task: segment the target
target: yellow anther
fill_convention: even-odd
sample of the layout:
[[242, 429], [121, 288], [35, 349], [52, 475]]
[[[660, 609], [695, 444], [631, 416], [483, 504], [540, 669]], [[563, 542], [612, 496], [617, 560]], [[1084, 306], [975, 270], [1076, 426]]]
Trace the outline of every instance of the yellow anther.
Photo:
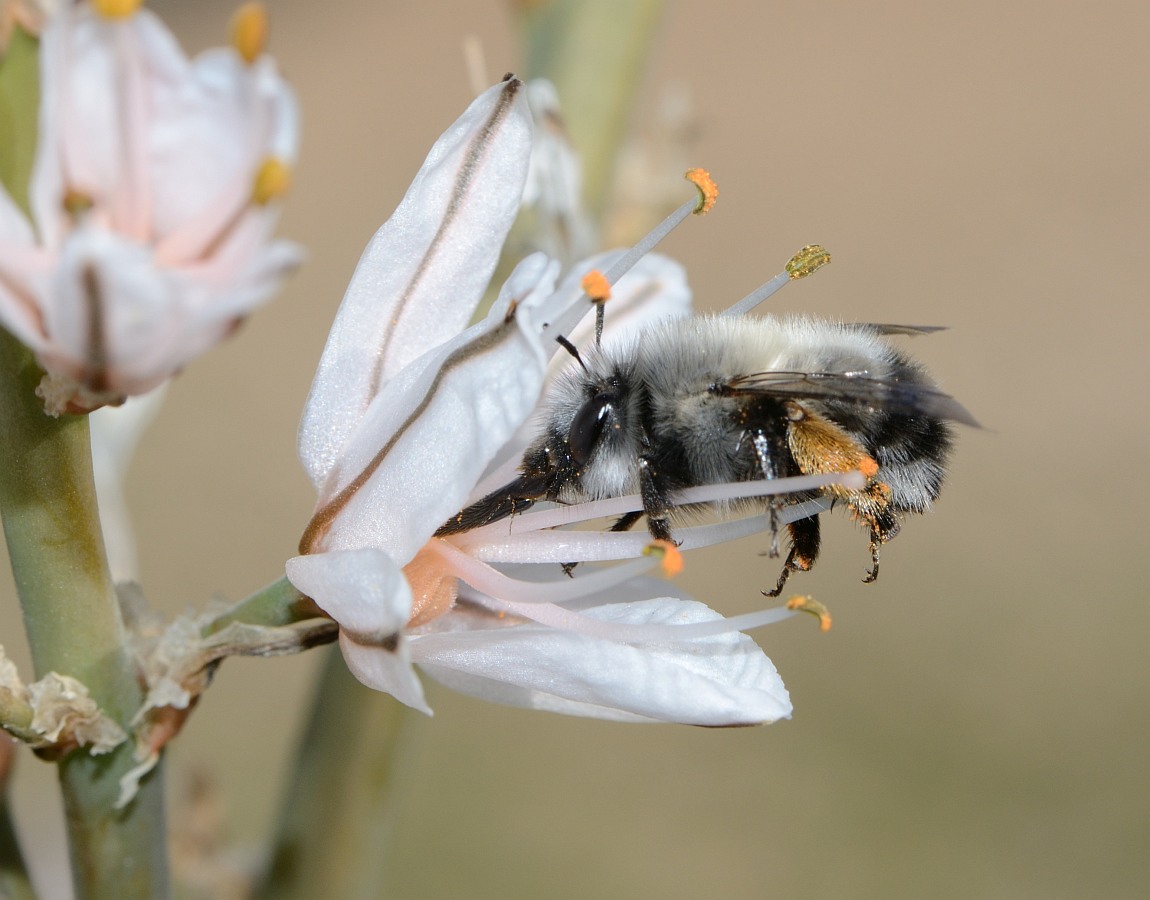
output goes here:
[[592, 270], [582, 277], [581, 284], [582, 290], [594, 303], [605, 303], [611, 296], [611, 286], [603, 273], [599, 270]]
[[251, 64], [262, 54], [267, 44], [269, 21], [266, 6], [261, 2], [248, 2], [240, 6], [233, 14], [230, 25], [230, 40], [232, 45], [246, 63]]
[[290, 187], [291, 179], [291, 170], [287, 163], [275, 157], [268, 157], [264, 161], [257, 172], [252, 191], [252, 199], [256, 204], [264, 205], [284, 195]]
[[791, 279], [799, 279], [812, 274], [820, 268], [830, 263], [831, 257], [824, 247], [816, 244], [806, 246], [792, 256], [786, 265], [785, 270]]
[[666, 577], [673, 577], [681, 572], [684, 566], [682, 554], [676, 545], [666, 540], [656, 540], [644, 547], [642, 552], [644, 556], [658, 556], [663, 573]]
[[714, 205], [719, 193], [717, 186], [707, 171], [700, 168], [694, 168], [687, 171], [684, 177], [696, 186], [700, 195], [698, 204], [694, 210], [695, 214], [700, 215], [708, 213]]
[[830, 613], [825, 605], [809, 596], [796, 595], [788, 600], [786, 604], [786, 609], [805, 612], [814, 616], [819, 619], [821, 632], [828, 632], [832, 626], [832, 619]]
[[135, 14], [142, 5], [144, 0], [92, 0], [92, 6], [96, 13], [106, 18], [113, 19], [127, 18]]
[[62, 208], [73, 221], [80, 220], [94, 205], [94, 200], [90, 195], [74, 188], [68, 188], [62, 198]]

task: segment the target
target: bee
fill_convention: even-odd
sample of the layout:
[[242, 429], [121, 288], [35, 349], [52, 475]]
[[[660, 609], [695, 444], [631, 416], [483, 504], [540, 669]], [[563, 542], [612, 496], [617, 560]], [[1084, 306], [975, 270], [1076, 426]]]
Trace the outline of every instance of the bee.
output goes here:
[[[764, 505], [774, 518], [781, 506], [827, 494], [869, 530], [871, 566], [863, 581], [876, 581], [881, 547], [898, 533], [905, 513], [924, 513], [938, 496], [954, 439], [949, 422], [977, 424], [961, 405], [940, 390], [924, 369], [887, 341], [888, 336], [924, 334], [936, 328], [840, 323], [805, 316], [701, 316], [665, 320], [628, 342], [596, 348], [584, 359], [568, 342], [560, 340], [578, 362], [560, 377], [545, 404], [541, 431], [524, 455], [517, 478], [467, 507], [438, 529], [437, 536], [457, 534], [513, 515], [544, 499], [565, 505], [638, 493], [642, 507], [617, 519], [611, 530], [628, 530], [644, 516], [652, 538], [673, 542], [673, 526], [691, 513], [674, 502], [677, 491], [694, 486], [860, 470], [867, 479], [862, 487], [832, 486], [809, 492], [745, 501]], [[777, 585], [765, 594], [778, 597], [792, 572], [811, 570], [821, 549], [819, 517], [814, 515], [786, 524], [790, 546]], [[779, 555], [776, 528], [772, 528], [771, 556]]]

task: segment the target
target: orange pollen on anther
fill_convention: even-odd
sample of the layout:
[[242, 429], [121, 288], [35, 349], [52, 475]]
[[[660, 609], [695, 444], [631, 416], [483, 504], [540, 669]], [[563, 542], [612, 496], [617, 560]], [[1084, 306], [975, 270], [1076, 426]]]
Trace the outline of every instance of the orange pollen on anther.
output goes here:
[[657, 540], [644, 547], [642, 552], [644, 556], [658, 556], [663, 574], [667, 577], [673, 577], [682, 572], [684, 565], [682, 553], [675, 544], [665, 540]]
[[449, 611], [457, 598], [458, 586], [457, 579], [448, 569], [442, 557], [429, 546], [422, 548], [403, 570], [412, 592], [412, 611], [406, 628], [413, 628], [430, 622]]
[[114, 19], [127, 18], [135, 14], [143, 3], [143, 0], [92, 0], [92, 6], [96, 13], [105, 18]]
[[581, 287], [584, 292], [593, 302], [600, 303], [606, 302], [611, 296], [611, 286], [603, 273], [599, 270], [591, 270], [581, 279]]
[[700, 195], [699, 202], [694, 211], [698, 216], [708, 213], [713, 207], [719, 194], [717, 186], [707, 171], [701, 168], [694, 168], [687, 171], [684, 177], [696, 186]]
[[825, 605], [809, 596], [796, 595], [787, 601], [786, 609], [805, 612], [814, 616], [819, 619], [821, 632], [828, 632], [832, 626], [832, 618], [829, 611]]
[[230, 24], [230, 41], [245, 63], [250, 65], [263, 53], [267, 43], [269, 27], [269, 19], [266, 7], [262, 2], [249, 2], [240, 6], [233, 15]]
[[284, 195], [289, 190], [291, 183], [291, 170], [289, 165], [282, 160], [275, 157], [269, 157], [264, 160], [256, 174], [252, 190], [252, 201], [259, 205], [264, 205]]
[[872, 478], [879, 472], [879, 465], [873, 458], [866, 456], [861, 459], [858, 464], [858, 470], [868, 479]]

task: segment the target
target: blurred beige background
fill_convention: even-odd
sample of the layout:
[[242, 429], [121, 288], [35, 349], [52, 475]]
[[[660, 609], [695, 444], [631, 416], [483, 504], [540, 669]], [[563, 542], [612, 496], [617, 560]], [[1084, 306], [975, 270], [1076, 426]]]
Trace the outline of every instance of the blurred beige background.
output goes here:
[[[910, 347], [988, 427], [962, 433], [949, 484], [934, 514], [912, 522], [884, 552], [882, 580], [865, 587], [866, 539], [841, 517], [827, 531], [823, 563], [800, 584], [832, 607], [836, 628], [827, 636], [803, 619], [757, 633], [793, 692], [794, 720], [767, 728], [726, 731], [612, 725], [497, 708], [430, 687], [436, 717], [422, 724], [393, 865], [396, 897], [1138, 897], [1150, 890], [1150, 690], [1146, 457], [1150, 449], [1145, 355], [1150, 214], [1150, 6], [1142, 2], [712, 3], [671, 3], [639, 95], [634, 127], [644, 129], [668, 87], [687, 92], [696, 107], [691, 160], [712, 170], [724, 193], [713, 215], [679, 229], [665, 248], [686, 264], [701, 308], [723, 307], [775, 273], [793, 249], [818, 240], [834, 253], [835, 265], [783, 293], [773, 305], [856, 320], [952, 326]], [[273, 49], [299, 93], [304, 117], [302, 160], [281, 231], [306, 245], [311, 259], [282, 295], [224, 348], [183, 374], [143, 446], [128, 491], [139, 520], [145, 589], [169, 612], [218, 594], [236, 599], [279, 575], [314, 499], [294, 457], [294, 429], [327, 328], [363, 244], [396, 203], [432, 141], [471, 97], [460, 42], [479, 38], [493, 79], [521, 65], [511, 16], [504, 2], [426, 3], [272, 0]], [[260, 851], [317, 659], [229, 661], [170, 756], [171, 806], [178, 816], [191, 772], [206, 772], [218, 788], [231, 841], [246, 854]], [[777, 569], [752, 542], [689, 558], [685, 586], [727, 613], [754, 608]], [[16, 794], [26, 833], [43, 853], [52, 849], [52, 771], [23, 758]], [[230, 2], [152, 2], [191, 49], [220, 41]], [[22, 642], [10, 580], [0, 581], [1, 641], [15, 651]]]

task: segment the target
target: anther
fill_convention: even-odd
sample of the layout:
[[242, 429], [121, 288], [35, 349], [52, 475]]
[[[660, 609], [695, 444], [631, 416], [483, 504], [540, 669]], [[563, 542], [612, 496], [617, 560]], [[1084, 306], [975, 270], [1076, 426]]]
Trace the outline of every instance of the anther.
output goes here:
[[792, 256], [786, 265], [785, 270], [791, 280], [796, 280], [810, 275], [831, 262], [831, 255], [820, 245], [815, 244], [806, 246]]
[[796, 611], [805, 612], [814, 616], [819, 619], [821, 632], [828, 632], [832, 626], [832, 618], [826, 606], [820, 602], [809, 596], [796, 595], [788, 600], [786, 604], [787, 609]]
[[681, 572], [684, 567], [682, 553], [673, 542], [665, 540], [657, 540], [643, 547], [642, 555], [658, 557], [663, 573], [666, 577], [673, 577]]
[[611, 285], [600, 270], [592, 270], [582, 277], [581, 284], [582, 290], [594, 303], [605, 303], [611, 296]]
[[143, 3], [143, 0], [92, 0], [92, 6], [96, 13], [106, 18], [113, 19], [120, 19], [127, 18], [135, 14]]
[[717, 186], [707, 171], [701, 168], [694, 168], [687, 171], [684, 177], [695, 185], [699, 192], [699, 198], [693, 213], [699, 215], [705, 215], [713, 208], [719, 193]]
[[282, 160], [275, 157], [269, 157], [264, 160], [257, 172], [252, 189], [252, 201], [259, 205], [264, 205], [284, 195], [290, 187], [291, 177], [291, 171], [289, 165]]
[[264, 51], [268, 39], [269, 21], [266, 6], [261, 2], [249, 2], [240, 6], [233, 14], [230, 25], [230, 42], [246, 64], [253, 64]]
[[785, 266], [784, 270], [726, 310], [722, 315], [745, 315], [792, 281], [806, 277], [831, 261], [830, 254], [820, 245], [808, 245], [792, 256]]

